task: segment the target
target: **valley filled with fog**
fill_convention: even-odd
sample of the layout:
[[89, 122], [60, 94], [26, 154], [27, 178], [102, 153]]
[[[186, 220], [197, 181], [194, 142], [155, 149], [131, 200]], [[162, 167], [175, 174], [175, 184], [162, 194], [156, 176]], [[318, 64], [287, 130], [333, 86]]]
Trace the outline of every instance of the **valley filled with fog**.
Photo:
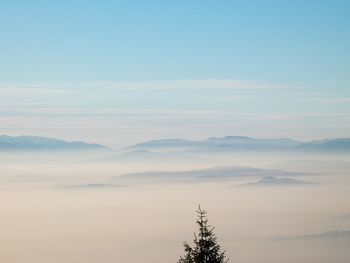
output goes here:
[[227, 252], [230, 262], [255, 263], [294, 262], [347, 263], [349, 259], [350, 231], [350, 168], [349, 153], [344, 147], [348, 141], [341, 141], [342, 150], [337, 149], [338, 142], [318, 142], [313, 145], [300, 145], [290, 141], [261, 141], [238, 137], [210, 138], [210, 143], [197, 143], [174, 140], [150, 142], [116, 150], [95, 146], [91, 150], [85, 145], [76, 149], [35, 149], [36, 143], [31, 144], [32, 149], [21, 150], [7, 149], [0, 152], [0, 261], [8, 263], [34, 262], [38, 263], [79, 262], [90, 263], [107, 262], [176, 262], [183, 253], [182, 241], [193, 242], [193, 233], [197, 231], [195, 211], [199, 204], [208, 212], [209, 221], [215, 228], [219, 243]]
[[350, 0], [312, 1], [299, 0], [285, 1], [272, 0], [174, 1], [70, 1], [30, 1], [0, 0], [0, 263], [350, 263]]

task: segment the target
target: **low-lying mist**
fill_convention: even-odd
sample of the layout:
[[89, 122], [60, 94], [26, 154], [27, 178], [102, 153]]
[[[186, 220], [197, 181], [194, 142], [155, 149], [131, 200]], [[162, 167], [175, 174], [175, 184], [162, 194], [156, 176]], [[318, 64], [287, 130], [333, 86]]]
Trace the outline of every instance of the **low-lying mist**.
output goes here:
[[[262, 263], [266, 262], [345, 263], [349, 262], [350, 228], [350, 190], [349, 163], [346, 155], [278, 154], [229, 153], [217, 155], [210, 153], [194, 153], [187, 159], [179, 154], [175, 156], [154, 155], [139, 153], [136, 157], [119, 153], [103, 152], [81, 152], [23, 153], [19, 154], [2, 152], [0, 156], [0, 234], [0, 262], [12, 263], [33, 262], [39, 263], [78, 262], [90, 263], [111, 262], [176, 262], [183, 252], [182, 241], [193, 241], [193, 234], [196, 230], [195, 211], [199, 203], [208, 212], [209, 222], [214, 226], [220, 245], [226, 250], [231, 262]], [[271, 178], [262, 184], [260, 180], [267, 177]], [[296, 182], [312, 182], [312, 184], [294, 183]]]

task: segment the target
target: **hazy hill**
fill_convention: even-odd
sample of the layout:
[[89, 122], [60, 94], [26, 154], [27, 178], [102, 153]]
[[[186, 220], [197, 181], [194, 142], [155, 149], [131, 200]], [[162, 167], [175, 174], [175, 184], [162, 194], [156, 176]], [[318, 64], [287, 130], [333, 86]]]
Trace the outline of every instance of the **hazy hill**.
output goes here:
[[288, 176], [299, 175], [301, 174], [280, 170], [275, 170], [261, 169], [249, 167], [237, 166], [220, 166], [211, 168], [194, 170], [182, 171], [154, 171], [134, 173], [130, 173], [115, 177], [115, 179], [120, 180], [144, 181], [148, 182], [157, 181], [187, 180], [196, 181], [217, 181], [226, 180], [249, 177], [250, 178], [258, 178], [266, 176]]
[[306, 181], [299, 180], [290, 178], [277, 178], [273, 176], [268, 176], [262, 178], [256, 182], [248, 183], [247, 183], [242, 186], [289, 186], [308, 185], [313, 185], [314, 183]]
[[327, 139], [309, 142], [298, 146], [297, 150], [305, 151], [326, 152], [349, 152], [350, 150], [350, 138], [338, 138], [334, 139]]
[[205, 140], [197, 141], [184, 140], [179, 138], [173, 139], [164, 139], [148, 141], [134, 145], [128, 148], [148, 150], [147, 149], [159, 150], [166, 149], [192, 151], [233, 151], [237, 152], [242, 151], [272, 151], [295, 152], [350, 152], [350, 139], [346, 138], [340, 139], [341, 138], [304, 142], [298, 141], [286, 138], [278, 138], [264, 139], [239, 136], [228, 136], [219, 138], [213, 137]]
[[330, 172], [335, 173], [333, 172], [340, 173], [347, 173], [350, 169], [350, 162], [343, 161], [321, 160], [323, 161], [317, 160], [287, 160], [289, 161], [285, 161], [273, 164], [266, 167], [266, 168], [273, 169], [284, 169], [292, 171], [302, 171], [316, 173], [328, 173]]
[[334, 231], [329, 231], [316, 234], [305, 235], [292, 237], [278, 239], [281, 240], [314, 240], [333, 241], [344, 241], [349, 244], [350, 240], [350, 230], [332, 230]]
[[118, 188], [125, 187], [124, 185], [106, 184], [102, 183], [89, 183], [91, 184], [86, 184], [68, 185], [57, 185], [53, 187], [53, 189], [58, 190], [99, 190], [114, 189]]
[[140, 143], [130, 147], [133, 148], [179, 148], [186, 147], [184, 148], [191, 147], [196, 143], [194, 142], [177, 138], [173, 138], [175, 139], [165, 139], [153, 140], [145, 142]]
[[29, 151], [52, 150], [91, 150], [108, 149], [104, 146], [99, 144], [92, 144], [79, 141], [69, 142], [62, 140], [52, 138], [33, 136], [21, 136], [13, 137], [5, 135], [0, 135], [0, 151]]

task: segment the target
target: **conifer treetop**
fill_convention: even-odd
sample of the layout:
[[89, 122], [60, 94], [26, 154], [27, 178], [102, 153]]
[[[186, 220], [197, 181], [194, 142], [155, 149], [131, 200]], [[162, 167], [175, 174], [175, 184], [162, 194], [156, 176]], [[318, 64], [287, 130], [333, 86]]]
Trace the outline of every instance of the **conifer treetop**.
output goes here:
[[196, 222], [199, 227], [199, 231], [198, 234], [194, 233], [194, 238], [193, 243], [195, 244], [191, 247], [187, 242], [183, 242], [185, 255], [180, 257], [178, 263], [224, 263], [228, 262], [228, 258], [226, 261], [225, 251], [221, 251], [221, 247], [217, 242], [217, 238], [213, 232], [214, 227], [208, 224], [207, 213], [204, 209], [203, 211], [199, 205], [198, 207], [197, 214], [197, 218]]

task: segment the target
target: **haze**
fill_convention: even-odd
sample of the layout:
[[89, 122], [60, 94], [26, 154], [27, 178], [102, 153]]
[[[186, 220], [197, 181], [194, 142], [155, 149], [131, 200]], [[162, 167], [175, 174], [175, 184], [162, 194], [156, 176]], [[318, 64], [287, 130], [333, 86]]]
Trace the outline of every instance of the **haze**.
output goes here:
[[[1, 238], [1, 262], [117, 262], [174, 262], [182, 253], [183, 240], [191, 241], [195, 230], [195, 209], [199, 203], [208, 210], [210, 222], [216, 226], [216, 233], [232, 262], [330, 262], [347, 262], [349, 258], [349, 236], [343, 239], [301, 238], [308, 235], [316, 235], [335, 230], [344, 231], [350, 228], [349, 218], [340, 218], [350, 213], [348, 205], [350, 200], [348, 170], [350, 166], [347, 155], [306, 155], [262, 156], [258, 154], [226, 154], [217, 160], [192, 163], [179, 162], [175, 159], [170, 162], [160, 164], [152, 161], [101, 161], [101, 157], [110, 156], [110, 152], [105, 153], [97, 152], [84, 153], [76, 152], [42, 154], [29, 152], [20, 154], [2, 152], [1, 157]], [[244, 184], [257, 181], [258, 176], [234, 176], [228, 180], [157, 182], [146, 180], [127, 181], [118, 179], [121, 174], [158, 170], [169, 171], [181, 171], [202, 169], [227, 165], [295, 171], [289, 178], [314, 182], [314, 185], [249, 186]], [[312, 171], [315, 161], [322, 171]], [[334, 164], [339, 168], [337, 163], [343, 163], [341, 169], [334, 169]]]
[[196, 227], [196, 210], [199, 205], [208, 212], [209, 221], [214, 227], [220, 245], [232, 262], [249, 263], [350, 263], [350, 71], [350, 1], [342, 0], [323, 1], [309, 0], [278, 1], [274, 0], [128, 1], [115, 0], [85, 1], [0, 0], [0, 263], [157, 263], [176, 262], [183, 253], [183, 240], [191, 243]]

